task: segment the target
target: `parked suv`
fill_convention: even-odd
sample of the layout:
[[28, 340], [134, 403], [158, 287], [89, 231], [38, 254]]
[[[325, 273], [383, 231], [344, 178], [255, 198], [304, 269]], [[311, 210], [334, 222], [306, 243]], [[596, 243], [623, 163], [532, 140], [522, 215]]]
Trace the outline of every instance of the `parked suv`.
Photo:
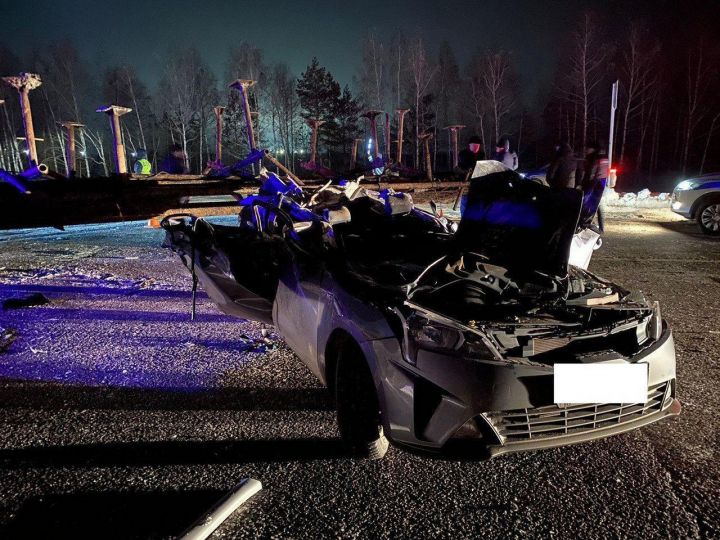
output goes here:
[[702, 232], [709, 235], [720, 235], [720, 173], [712, 173], [695, 178], [685, 179], [678, 184], [673, 192], [671, 208], [675, 212], [689, 219], [696, 220]]

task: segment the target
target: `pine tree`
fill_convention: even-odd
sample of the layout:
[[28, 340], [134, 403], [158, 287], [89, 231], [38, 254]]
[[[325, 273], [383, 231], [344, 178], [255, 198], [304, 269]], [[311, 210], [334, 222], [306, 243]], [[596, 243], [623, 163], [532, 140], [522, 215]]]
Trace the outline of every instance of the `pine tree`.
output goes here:
[[314, 57], [311, 64], [301, 76], [297, 84], [297, 92], [301, 108], [301, 116], [305, 119], [317, 119], [326, 121], [320, 129], [318, 137], [320, 144], [325, 146], [328, 151], [335, 146], [340, 138], [337, 114], [342, 97], [340, 86], [329, 71], [324, 67], [320, 66], [318, 60]]
[[351, 142], [356, 138], [359, 132], [357, 123], [360, 110], [360, 106], [358, 102], [352, 95], [348, 86], [346, 85], [343, 90], [342, 95], [336, 100], [334, 113], [337, 125], [337, 131], [334, 133], [335, 137], [331, 142], [331, 146], [340, 149], [345, 156], [349, 151]]

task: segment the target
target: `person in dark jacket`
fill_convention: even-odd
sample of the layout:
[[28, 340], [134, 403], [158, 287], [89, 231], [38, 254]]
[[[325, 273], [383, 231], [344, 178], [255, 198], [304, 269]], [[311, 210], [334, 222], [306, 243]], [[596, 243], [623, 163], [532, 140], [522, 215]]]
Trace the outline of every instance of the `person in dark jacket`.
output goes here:
[[468, 148], [464, 149], [459, 153], [458, 160], [458, 167], [464, 171], [468, 171], [473, 170], [477, 161], [486, 159], [485, 153], [482, 148], [482, 142], [479, 136], [472, 136], [469, 140]]
[[556, 146], [556, 154], [547, 171], [547, 182], [549, 186], [559, 188], [575, 188], [576, 166], [576, 158], [572, 149], [566, 141], [563, 141]]
[[159, 171], [166, 172], [172, 174], [185, 174], [189, 171], [186, 166], [186, 161], [185, 154], [182, 148], [178, 143], [171, 146], [171, 147], [169, 152], [162, 162]]
[[586, 192], [591, 191], [599, 180], [607, 180], [608, 174], [608, 162], [606, 154], [598, 143], [591, 142], [587, 145], [585, 158], [580, 171], [580, 178], [576, 177], [576, 185]]
[[[584, 163], [582, 169], [582, 176], [578, 180], [576, 177], [576, 185], [584, 192], [583, 203], [583, 214], [588, 206], [597, 204], [597, 215], [599, 231], [604, 233], [604, 221], [602, 211], [599, 205], [607, 181], [608, 173], [608, 159], [600, 145], [597, 143], [592, 142], [586, 146], [586, 154]], [[592, 220], [592, 215], [586, 217]]]
[[508, 137], [503, 137], [498, 141], [493, 159], [502, 163], [508, 168], [512, 170], [517, 170], [518, 166], [518, 157], [516, 152], [510, 150], [510, 141]]

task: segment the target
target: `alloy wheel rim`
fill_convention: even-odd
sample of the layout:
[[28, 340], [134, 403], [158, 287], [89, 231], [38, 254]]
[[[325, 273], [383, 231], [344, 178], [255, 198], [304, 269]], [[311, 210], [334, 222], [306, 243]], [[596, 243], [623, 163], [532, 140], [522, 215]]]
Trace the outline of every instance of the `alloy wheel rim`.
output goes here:
[[716, 231], [720, 230], [720, 203], [711, 205], [704, 209], [701, 215], [701, 221], [703, 226], [712, 231]]

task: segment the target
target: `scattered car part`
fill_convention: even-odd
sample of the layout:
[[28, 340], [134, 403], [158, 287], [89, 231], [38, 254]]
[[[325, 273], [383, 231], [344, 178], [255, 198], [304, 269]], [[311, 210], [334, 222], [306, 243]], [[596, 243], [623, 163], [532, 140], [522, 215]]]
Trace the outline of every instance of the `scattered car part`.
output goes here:
[[17, 336], [17, 330], [10, 328], [4, 328], [0, 327], [0, 353], [5, 352], [15, 340]]
[[251, 478], [243, 480], [230, 492], [197, 520], [184, 532], [178, 536], [178, 540], [205, 540], [229, 517], [246, 502], [257, 493], [262, 490], [262, 482]]

